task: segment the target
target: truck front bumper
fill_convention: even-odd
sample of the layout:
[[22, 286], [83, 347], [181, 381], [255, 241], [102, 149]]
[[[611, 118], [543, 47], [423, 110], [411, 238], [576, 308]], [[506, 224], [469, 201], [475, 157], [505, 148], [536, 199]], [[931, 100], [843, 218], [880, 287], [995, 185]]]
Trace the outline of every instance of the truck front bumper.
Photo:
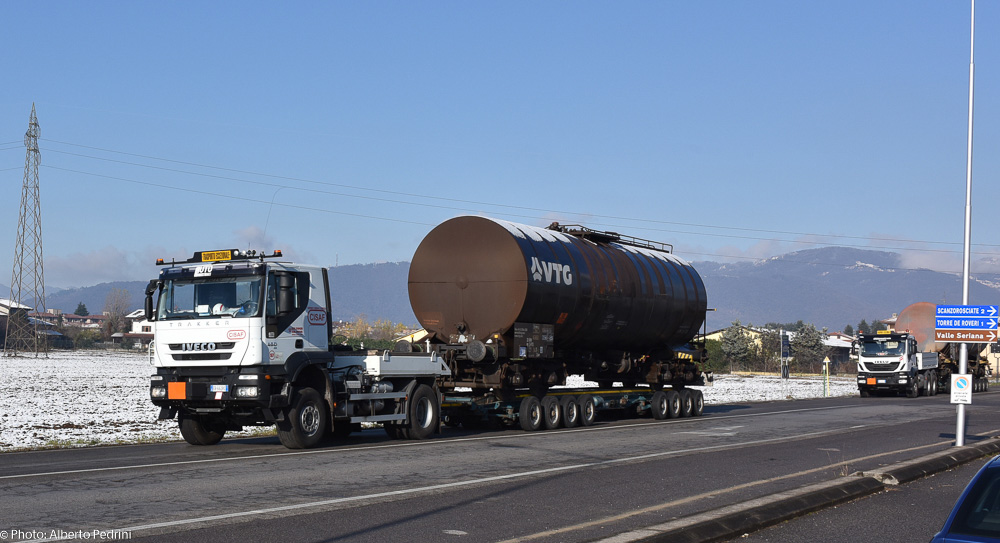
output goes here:
[[906, 374], [894, 373], [871, 373], [859, 372], [857, 376], [858, 387], [877, 388], [884, 388], [886, 389], [904, 387], [910, 384], [910, 376]]
[[288, 399], [282, 382], [277, 382], [264, 374], [230, 373], [208, 376], [186, 375], [177, 371], [152, 375], [149, 392], [152, 403], [161, 408], [160, 418], [172, 418], [179, 409], [196, 413], [209, 413], [234, 412], [247, 413], [251, 411], [261, 412], [266, 419], [271, 409], [279, 409], [286, 406]]

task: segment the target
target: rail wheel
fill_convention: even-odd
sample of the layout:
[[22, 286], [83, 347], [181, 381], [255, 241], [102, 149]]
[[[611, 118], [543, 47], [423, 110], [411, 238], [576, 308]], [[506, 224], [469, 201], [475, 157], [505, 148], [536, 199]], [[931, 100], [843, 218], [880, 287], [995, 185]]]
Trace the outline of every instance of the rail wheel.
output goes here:
[[566, 396], [562, 398], [561, 402], [563, 425], [567, 428], [572, 428], [580, 425], [580, 408], [579, 404], [574, 396]]
[[580, 412], [580, 422], [582, 426], [591, 426], [596, 419], [596, 405], [592, 396], [588, 394], [579, 396], [578, 401]]

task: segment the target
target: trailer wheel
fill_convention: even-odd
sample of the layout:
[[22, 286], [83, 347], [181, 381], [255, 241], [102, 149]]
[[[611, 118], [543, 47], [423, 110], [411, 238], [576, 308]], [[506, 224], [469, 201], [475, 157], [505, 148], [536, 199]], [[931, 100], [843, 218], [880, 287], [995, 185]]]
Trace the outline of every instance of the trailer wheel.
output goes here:
[[186, 442], [192, 445], [214, 445], [221, 441], [225, 433], [225, 428], [218, 424], [213, 424], [198, 416], [183, 415], [179, 419], [179, 428], [182, 436]]
[[704, 399], [702, 391], [695, 389], [691, 391], [692, 401], [692, 409], [691, 416], [698, 417], [702, 415], [704, 411]]
[[691, 394], [691, 391], [688, 389], [682, 389], [679, 393], [681, 406], [680, 413], [680, 417], [688, 417], [692, 415], [693, 405]]
[[665, 392], [667, 399], [667, 418], [673, 419], [681, 416], [681, 399], [679, 393], [672, 389]]
[[304, 388], [299, 391], [292, 406], [286, 413], [286, 420], [277, 425], [277, 432], [280, 442], [286, 447], [292, 449], [310, 448], [319, 444], [323, 439], [329, 427], [329, 412], [323, 399], [314, 388]]
[[545, 429], [549, 430], [558, 428], [562, 420], [562, 412], [559, 400], [553, 396], [545, 396], [541, 399], [541, 403], [543, 414], [543, 424]]
[[657, 391], [652, 396], [650, 402], [650, 412], [654, 420], [664, 420], [668, 418], [669, 412], [667, 394], [662, 391]]
[[563, 425], [567, 428], [572, 428], [580, 425], [580, 407], [575, 396], [564, 396], [561, 402]]
[[930, 390], [930, 396], [935, 396], [938, 392], [938, 378], [936, 372], [932, 372], [929, 374]]
[[440, 403], [434, 390], [426, 384], [417, 386], [410, 399], [408, 417], [409, 421], [404, 431], [405, 438], [412, 439], [424, 439], [432, 435], [439, 425], [440, 415]]
[[585, 427], [593, 425], [596, 419], [596, 405], [592, 396], [588, 394], [584, 394], [579, 397], [577, 401], [580, 412], [580, 424]]
[[543, 422], [543, 410], [540, 400], [535, 396], [527, 396], [521, 402], [519, 412], [519, 422], [522, 429], [526, 431], [535, 431], [541, 429]]

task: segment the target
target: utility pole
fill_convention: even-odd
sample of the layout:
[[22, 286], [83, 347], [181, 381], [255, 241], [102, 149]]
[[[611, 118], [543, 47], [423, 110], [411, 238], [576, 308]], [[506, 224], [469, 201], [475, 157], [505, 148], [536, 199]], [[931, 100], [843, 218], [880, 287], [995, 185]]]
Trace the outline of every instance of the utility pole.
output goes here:
[[39, 174], [40, 154], [38, 144], [40, 131], [33, 102], [27, 133], [25, 135], [26, 157], [11, 286], [11, 295], [4, 347], [4, 356], [17, 356], [18, 352], [34, 352], [36, 357], [41, 353], [47, 356], [48, 344], [45, 338], [39, 336], [39, 332], [45, 330], [37, 318], [33, 319], [27, 316], [28, 309], [22, 302], [30, 299], [36, 314], [46, 313], [45, 304], [40, 205]]

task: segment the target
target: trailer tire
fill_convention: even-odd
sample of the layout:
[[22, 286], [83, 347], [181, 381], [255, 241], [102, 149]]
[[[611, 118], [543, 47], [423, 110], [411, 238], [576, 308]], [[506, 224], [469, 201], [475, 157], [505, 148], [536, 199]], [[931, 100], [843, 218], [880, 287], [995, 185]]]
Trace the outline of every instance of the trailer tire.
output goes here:
[[654, 420], [664, 420], [668, 418], [669, 410], [667, 395], [664, 391], [657, 391], [652, 396], [650, 402], [650, 412]]
[[679, 393], [681, 406], [680, 413], [680, 417], [689, 417], [692, 415], [693, 405], [690, 389], [682, 389]]
[[671, 419], [681, 417], [681, 399], [679, 393], [675, 390], [672, 389], [665, 392], [667, 399], [667, 418]]
[[929, 377], [930, 381], [930, 396], [936, 396], [938, 392], [938, 377], [936, 372], [931, 372]]
[[535, 396], [527, 396], [521, 402], [519, 410], [519, 422], [522, 429], [526, 431], [537, 431], [542, 427], [543, 421], [543, 409], [540, 400]]
[[422, 384], [416, 387], [409, 401], [408, 423], [402, 433], [406, 439], [424, 439], [431, 436], [438, 427], [440, 419], [440, 403], [436, 393], [430, 386]]
[[594, 397], [588, 394], [584, 394], [579, 397], [577, 401], [579, 406], [580, 414], [580, 424], [585, 427], [591, 426], [595, 422], [597, 413]]
[[702, 391], [695, 389], [691, 391], [692, 399], [692, 409], [691, 416], [698, 417], [703, 415], [704, 409], [704, 399]]
[[210, 445], [214, 445], [220, 442], [224, 436], [226, 429], [219, 424], [212, 424], [205, 421], [202, 417], [188, 415], [184, 415], [179, 418], [179, 427], [181, 435], [188, 444], [201, 446]]
[[543, 425], [546, 430], [558, 429], [562, 421], [562, 410], [559, 400], [553, 396], [544, 396], [541, 401], [543, 416]]
[[565, 428], [572, 428], [580, 425], [580, 407], [575, 396], [564, 396], [561, 401], [563, 424]]
[[287, 411], [285, 420], [277, 425], [277, 433], [281, 444], [290, 449], [302, 449], [314, 447], [322, 442], [329, 429], [329, 411], [323, 399], [314, 388], [303, 388], [297, 393], [293, 404]]

